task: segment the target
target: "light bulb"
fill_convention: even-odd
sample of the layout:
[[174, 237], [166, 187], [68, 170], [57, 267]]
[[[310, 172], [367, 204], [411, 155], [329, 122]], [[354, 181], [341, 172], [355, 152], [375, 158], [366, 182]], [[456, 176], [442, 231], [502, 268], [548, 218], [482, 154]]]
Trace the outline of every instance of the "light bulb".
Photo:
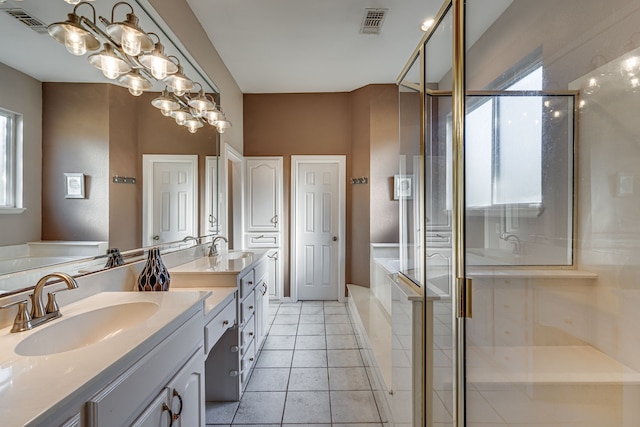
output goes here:
[[124, 52], [131, 56], [136, 56], [140, 54], [141, 50], [141, 39], [140, 35], [130, 29], [125, 27], [123, 30], [121, 42]]
[[225, 128], [217, 128], [218, 132], [218, 133], [223, 134], [225, 132]]
[[190, 116], [190, 114], [184, 111], [177, 111], [173, 113], [173, 115], [177, 124], [181, 126], [185, 124], [187, 120]]
[[195, 127], [189, 126], [188, 129], [189, 132], [193, 134], [195, 134], [197, 132], [197, 128]]
[[161, 109], [161, 114], [166, 117], [170, 116], [172, 115], [172, 111], [167, 109]]
[[68, 51], [72, 54], [78, 56], [84, 55], [87, 50], [86, 43], [84, 38], [80, 32], [75, 30], [69, 30], [65, 32], [65, 46]]
[[151, 64], [151, 72], [154, 77], [160, 80], [164, 79], [167, 75], [167, 66], [166, 61], [160, 58], [154, 58]]
[[129, 87], [128, 90], [132, 96], [138, 96], [142, 95], [143, 91], [144, 90], [136, 85], [135, 87]]
[[105, 55], [101, 55], [101, 68], [104, 75], [106, 77], [109, 79], [116, 79], [120, 73], [118, 69], [118, 65], [115, 58], [111, 56]]

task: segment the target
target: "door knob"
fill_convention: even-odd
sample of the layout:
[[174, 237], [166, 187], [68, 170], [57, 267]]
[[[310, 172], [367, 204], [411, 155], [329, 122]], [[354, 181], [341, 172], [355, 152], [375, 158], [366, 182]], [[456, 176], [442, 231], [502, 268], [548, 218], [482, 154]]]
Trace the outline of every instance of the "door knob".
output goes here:
[[334, 242], [338, 240], [338, 237], [337, 236], [333, 236], [332, 238], [332, 242], [333, 240]]
[[156, 241], [160, 239], [159, 235], [155, 235], [154, 237], [153, 235], [153, 240]]

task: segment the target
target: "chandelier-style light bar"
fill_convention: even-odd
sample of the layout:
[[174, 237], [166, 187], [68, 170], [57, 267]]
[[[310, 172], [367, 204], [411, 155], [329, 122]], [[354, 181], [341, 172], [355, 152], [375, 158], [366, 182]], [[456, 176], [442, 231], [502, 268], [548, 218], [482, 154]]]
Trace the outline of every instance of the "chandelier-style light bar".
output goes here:
[[[96, 22], [96, 10], [88, 1], [64, 0], [75, 5], [72, 12], [67, 15], [67, 20], [49, 25], [48, 32], [55, 40], [64, 45], [71, 54], [81, 57], [88, 52], [96, 52], [89, 55], [88, 60], [91, 65], [102, 71], [105, 77], [127, 88], [132, 95], [139, 96], [153, 88], [153, 81], [161, 82], [166, 86], [160, 96], [152, 100], [151, 104], [160, 110], [163, 116], [174, 118], [177, 124], [187, 127], [189, 132], [194, 133], [206, 123], [215, 127], [220, 134], [232, 125], [217, 106], [212, 95], [205, 94], [201, 84], [192, 80], [185, 75], [178, 58], [166, 55], [159, 35], [142, 30], [139, 25], [139, 18], [135, 15], [133, 7], [125, 2], [118, 2], [112, 8], [110, 21], [100, 15], [99, 20], [105, 29], [101, 29]], [[127, 6], [130, 11], [121, 22], [115, 22], [115, 11], [120, 6]], [[91, 18], [77, 14], [77, 10], [83, 4], [91, 8], [92, 14]], [[199, 91], [194, 95], [190, 94], [197, 84]], [[158, 40], [154, 42], [152, 35]]]

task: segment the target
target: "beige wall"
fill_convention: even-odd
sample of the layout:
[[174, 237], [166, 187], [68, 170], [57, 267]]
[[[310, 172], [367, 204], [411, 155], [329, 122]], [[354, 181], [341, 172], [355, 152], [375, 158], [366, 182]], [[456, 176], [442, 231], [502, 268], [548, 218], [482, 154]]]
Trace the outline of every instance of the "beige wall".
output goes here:
[[229, 144], [241, 154], [243, 150], [243, 94], [213, 45], [185, 0], [149, 0], [149, 2], [175, 34], [200, 66], [217, 86], [221, 94], [221, 103], [223, 110], [233, 125], [221, 137], [221, 142]]
[[[347, 155], [346, 258], [346, 282], [369, 286], [369, 243], [375, 239], [380, 242], [397, 242], [398, 236], [397, 202], [392, 201], [390, 181], [397, 170], [398, 149], [397, 142], [398, 118], [397, 89], [395, 85], [371, 85], [350, 93], [262, 94], [244, 94], [244, 156], [284, 156], [284, 176], [283, 249], [285, 295], [289, 295], [290, 283], [289, 279], [290, 205], [291, 155]], [[351, 185], [349, 177], [369, 177], [369, 185]], [[377, 170], [372, 172], [373, 164]]]
[[[43, 127], [42, 150], [43, 157], [42, 168], [43, 185], [42, 198], [42, 240], [108, 240], [109, 224], [108, 181], [109, 169], [109, 94], [108, 85], [100, 84], [83, 84], [43, 83]], [[64, 176], [67, 172], [85, 174], [85, 199], [65, 199]]]
[[41, 226], [41, 170], [40, 166], [42, 155], [41, 145], [42, 119], [42, 90], [40, 82], [12, 68], [0, 63], [0, 108], [15, 112], [23, 115], [23, 158], [28, 160], [22, 173], [23, 181], [23, 206], [27, 210], [20, 214], [0, 214], [0, 246], [19, 244], [29, 241], [40, 240]]

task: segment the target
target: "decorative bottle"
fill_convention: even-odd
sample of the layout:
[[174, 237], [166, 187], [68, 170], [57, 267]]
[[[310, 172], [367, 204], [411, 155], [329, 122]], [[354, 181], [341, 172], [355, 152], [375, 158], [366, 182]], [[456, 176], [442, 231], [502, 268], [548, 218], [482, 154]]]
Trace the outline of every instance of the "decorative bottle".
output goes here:
[[107, 251], [107, 262], [104, 268], [111, 268], [123, 265], [124, 264], [124, 260], [118, 248], [109, 248]]
[[159, 248], [155, 247], [149, 249], [147, 261], [138, 278], [138, 291], [168, 291], [170, 283], [170, 276], [168, 271], [162, 261], [160, 254]]

